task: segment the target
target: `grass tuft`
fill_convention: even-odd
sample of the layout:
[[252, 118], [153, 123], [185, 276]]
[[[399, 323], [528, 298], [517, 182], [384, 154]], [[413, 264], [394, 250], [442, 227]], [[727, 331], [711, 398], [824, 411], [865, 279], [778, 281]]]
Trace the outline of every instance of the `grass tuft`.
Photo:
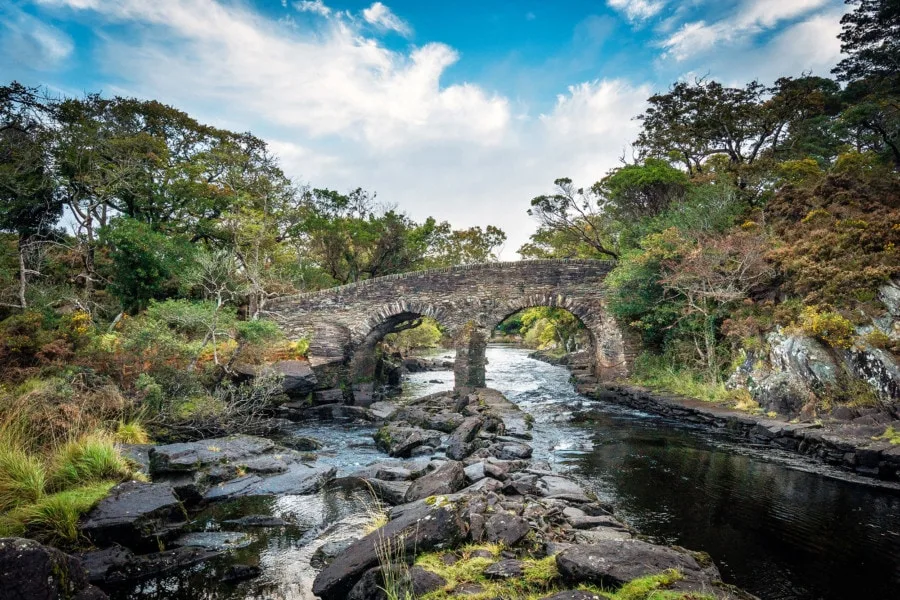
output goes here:
[[882, 434], [878, 436], [875, 436], [871, 439], [878, 441], [886, 441], [893, 445], [900, 445], [900, 431], [898, 431], [892, 426], [888, 426]]
[[114, 438], [117, 443], [130, 444], [145, 444], [150, 443], [150, 437], [146, 430], [139, 422], [133, 421], [128, 422], [120, 421], [117, 426]]
[[94, 483], [45, 496], [33, 503], [21, 506], [0, 517], [0, 535], [27, 535], [43, 542], [66, 548], [76, 546], [80, 538], [78, 523], [81, 516], [86, 513], [98, 502], [108, 494], [111, 488], [115, 485], [114, 481]]
[[45, 467], [40, 460], [24, 451], [13, 439], [0, 435], [0, 513], [15, 508], [24, 504], [36, 502], [43, 497], [47, 479]]
[[86, 435], [62, 445], [51, 459], [51, 472], [50, 483], [53, 489], [60, 490], [89, 483], [109, 480], [120, 481], [128, 479], [132, 474], [132, 469], [116, 448], [112, 436], [105, 433], [100, 432]]

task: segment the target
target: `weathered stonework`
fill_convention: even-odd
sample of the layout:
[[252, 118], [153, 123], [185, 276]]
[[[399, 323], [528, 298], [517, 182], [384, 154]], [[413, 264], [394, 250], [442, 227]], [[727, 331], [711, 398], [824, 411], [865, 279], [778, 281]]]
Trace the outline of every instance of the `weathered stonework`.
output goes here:
[[373, 351], [377, 343], [397, 324], [422, 316], [432, 317], [444, 326], [454, 340], [457, 356], [454, 372], [457, 388], [483, 387], [485, 370], [484, 349], [491, 332], [503, 319], [522, 309], [537, 306], [549, 306], [567, 309], [580, 319], [589, 330], [593, 348], [594, 374], [599, 380], [611, 380], [628, 374], [637, 346], [636, 342], [622, 330], [606, 310], [604, 280], [613, 267], [612, 262], [583, 259], [566, 259], [491, 263], [414, 272], [377, 278], [317, 292], [282, 298], [271, 302], [266, 308], [266, 316], [277, 321], [290, 339], [309, 338], [311, 360], [343, 361], [350, 379], [358, 381], [371, 377], [374, 371]]

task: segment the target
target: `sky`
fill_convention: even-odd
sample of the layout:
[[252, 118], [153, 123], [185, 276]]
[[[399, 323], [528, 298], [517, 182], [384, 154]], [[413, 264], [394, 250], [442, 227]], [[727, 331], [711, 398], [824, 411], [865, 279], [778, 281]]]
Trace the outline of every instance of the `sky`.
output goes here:
[[507, 0], [398, 0], [372, 3], [331, 0], [0, 0], [0, 81], [44, 86], [59, 95], [78, 96], [91, 92], [160, 100], [212, 125], [255, 134], [267, 140], [288, 175], [297, 182], [344, 191], [360, 187], [377, 192], [378, 199], [420, 220], [430, 215], [459, 227], [494, 224], [508, 232], [501, 258], [512, 259], [537, 225], [526, 213], [531, 198], [552, 191], [553, 180], [566, 176], [587, 187], [633, 155], [631, 148], [647, 98], [678, 80], [706, 76], [735, 86], [756, 79], [766, 84], [783, 75], [827, 74], [840, 57], [839, 19], [847, 9], [841, 0]]

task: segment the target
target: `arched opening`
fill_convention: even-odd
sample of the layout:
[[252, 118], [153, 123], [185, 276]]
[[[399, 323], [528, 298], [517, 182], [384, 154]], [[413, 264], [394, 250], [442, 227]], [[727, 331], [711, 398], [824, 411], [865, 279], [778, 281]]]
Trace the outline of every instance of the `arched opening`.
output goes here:
[[568, 364], [575, 372], [585, 375], [593, 375], [596, 355], [595, 333], [578, 315], [568, 309], [557, 306], [540, 306], [523, 308], [504, 317], [493, 329], [489, 341], [496, 344], [508, 343], [523, 347], [531, 351], [534, 357], [556, 364]]
[[354, 396], [372, 395], [376, 396], [389, 395], [399, 391], [400, 379], [404, 363], [419, 351], [430, 348], [440, 348], [448, 345], [445, 327], [432, 316], [411, 310], [402, 310], [384, 317], [370, 328], [359, 343], [355, 345], [350, 362], [350, 374], [355, 387]]

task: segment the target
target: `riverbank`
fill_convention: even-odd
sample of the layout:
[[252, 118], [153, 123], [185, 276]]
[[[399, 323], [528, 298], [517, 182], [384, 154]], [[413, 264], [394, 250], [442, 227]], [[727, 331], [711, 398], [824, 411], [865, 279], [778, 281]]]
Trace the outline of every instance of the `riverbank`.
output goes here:
[[[588, 397], [690, 423], [701, 424], [735, 433], [757, 446], [766, 446], [798, 454], [861, 476], [900, 485], [900, 439], [885, 435], [886, 431], [900, 431], [900, 423], [874, 408], [847, 409], [850, 420], [825, 422], [821, 421], [807, 422], [789, 421], [747, 412], [724, 405], [627, 384], [606, 384], [582, 377], [576, 362], [569, 358], [533, 351], [528, 357], [555, 365], [565, 366], [572, 371], [578, 391]], [[586, 420], [590, 418], [590, 408], [580, 412], [578, 419]]]

